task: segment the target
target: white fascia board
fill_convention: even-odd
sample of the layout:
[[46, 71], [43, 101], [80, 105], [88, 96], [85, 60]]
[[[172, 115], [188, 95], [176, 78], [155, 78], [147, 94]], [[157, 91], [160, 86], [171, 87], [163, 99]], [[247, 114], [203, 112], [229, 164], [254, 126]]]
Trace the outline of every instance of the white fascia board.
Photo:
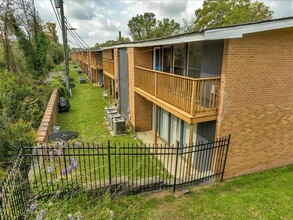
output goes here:
[[222, 39], [237, 38], [241, 38], [245, 34], [255, 33], [260, 32], [274, 30], [285, 28], [293, 27], [293, 19], [290, 19], [286, 20], [281, 20], [266, 22], [262, 23], [250, 24], [239, 26], [224, 28], [214, 29], [205, 31], [205, 39], [208, 40], [217, 40]]
[[242, 25], [216, 29], [206, 30], [204, 32], [198, 33], [185, 34], [164, 38], [152, 40], [147, 40], [143, 42], [132, 43], [126, 44], [117, 45], [109, 47], [101, 48], [101, 50], [105, 50], [117, 48], [141, 47], [145, 47], [169, 45], [199, 41], [214, 40], [228, 39], [235, 38], [242, 38], [244, 34], [247, 34], [279, 29], [293, 27], [293, 17], [292, 19], [264, 21], [265, 22], [246, 24]]
[[165, 39], [156, 40], [152, 41], [148, 41], [132, 45], [135, 47], [141, 47], [158, 46], [169, 45], [183, 43], [198, 41], [202, 41], [205, 40], [203, 33], [194, 33], [194, 34], [178, 36]]
[[183, 43], [198, 41], [202, 41], [205, 40], [204, 34], [202, 33], [193, 33], [195, 34], [182, 35], [166, 38], [159, 39], [155, 40], [147, 40], [144, 42], [133, 43], [117, 45], [108, 47], [101, 48], [101, 50], [105, 50], [117, 48], [122, 48], [141, 47], [145, 47], [169, 45]]

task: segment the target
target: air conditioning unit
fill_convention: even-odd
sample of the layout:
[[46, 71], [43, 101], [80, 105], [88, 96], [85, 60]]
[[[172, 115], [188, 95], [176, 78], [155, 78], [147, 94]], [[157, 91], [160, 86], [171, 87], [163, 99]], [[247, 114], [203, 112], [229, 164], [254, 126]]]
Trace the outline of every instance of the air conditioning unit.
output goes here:
[[120, 118], [122, 116], [119, 114], [110, 114], [109, 117], [110, 118], [109, 123], [111, 129], [113, 130], [113, 120], [117, 118]]
[[125, 131], [125, 119], [123, 118], [114, 118], [113, 121], [113, 130], [114, 134], [123, 134]]
[[107, 111], [107, 121], [110, 126], [110, 121], [111, 123], [110, 119], [110, 115], [114, 114], [118, 114], [117, 110], [111, 110]]
[[107, 119], [107, 111], [114, 110], [115, 110], [115, 108], [110, 106], [106, 107], [105, 106], [104, 112], [104, 116], [106, 121]]

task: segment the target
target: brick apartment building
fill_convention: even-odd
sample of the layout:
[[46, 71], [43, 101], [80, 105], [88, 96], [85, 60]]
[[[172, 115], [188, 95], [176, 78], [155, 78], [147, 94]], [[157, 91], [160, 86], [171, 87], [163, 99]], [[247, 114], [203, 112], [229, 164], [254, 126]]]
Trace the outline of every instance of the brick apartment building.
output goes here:
[[[293, 17], [286, 18], [205, 30], [201, 32], [185, 34], [169, 37], [119, 45], [102, 49], [103, 69], [105, 88], [118, 105], [121, 115], [125, 117], [135, 131], [146, 131], [153, 130], [155, 144], [158, 137], [171, 146], [189, 144], [231, 134], [232, 136], [225, 173], [226, 178], [285, 165], [293, 163]], [[72, 53], [72, 59], [77, 62], [85, 71], [89, 69], [83, 59], [85, 52], [80, 51]], [[192, 157], [190, 163], [194, 163], [195, 157]]]

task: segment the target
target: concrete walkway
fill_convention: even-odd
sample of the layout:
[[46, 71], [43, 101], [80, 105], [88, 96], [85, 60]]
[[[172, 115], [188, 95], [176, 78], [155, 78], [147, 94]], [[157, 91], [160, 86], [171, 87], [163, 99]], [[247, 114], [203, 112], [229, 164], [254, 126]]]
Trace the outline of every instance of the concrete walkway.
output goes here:
[[[170, 146], [163, 141], [159, 138], [157, 139], [158, 147], [158, 148], [151, 147], [151, 152], [156, 154], [156, 156], [161, 162], [164, 166], [167, 171], [174, 177], [175, 176], [176, 168], [176, 151], [174, 147]], [[176, 175], [180, 182], [181, 181], [186, 181], [200, 177], [198, 172], [191, 166], [190, 175], [187, 175], [187, 166], [188, 168], [187, 158], [188, 154], [184, 154], [184, 158], [183, 156], [178, 156], [177, 168], [177, 172]], [[144, 143], [148, 145], [153, 146], [154, 140], [154, 132], [152, 131], [148, 131], [144, 132], [138, 132], [137, 135], [143, 142]]]

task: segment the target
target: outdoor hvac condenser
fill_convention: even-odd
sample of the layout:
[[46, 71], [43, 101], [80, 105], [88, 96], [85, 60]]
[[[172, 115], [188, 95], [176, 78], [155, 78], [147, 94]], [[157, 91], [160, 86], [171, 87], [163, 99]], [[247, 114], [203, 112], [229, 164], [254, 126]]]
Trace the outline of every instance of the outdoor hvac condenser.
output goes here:
[[113, 130], [113, 120], [117, 118], [120, 118], [121, 117], [120, 114], [110, 114], [109, 117], [110, 119], [109, 124], [111, 129]]
[[113, 130], [114, 134], [121, 134], [125, 132], [125, 119], [123, 118], [114, 118], [113, 121]]
[[106, 107], [105, 106], [104, 112], [104, 116], [106, 121], [108, 116], [107, 114], [107, 111], [111, 111], [116, 109], [115, 108], [110, 106]]

